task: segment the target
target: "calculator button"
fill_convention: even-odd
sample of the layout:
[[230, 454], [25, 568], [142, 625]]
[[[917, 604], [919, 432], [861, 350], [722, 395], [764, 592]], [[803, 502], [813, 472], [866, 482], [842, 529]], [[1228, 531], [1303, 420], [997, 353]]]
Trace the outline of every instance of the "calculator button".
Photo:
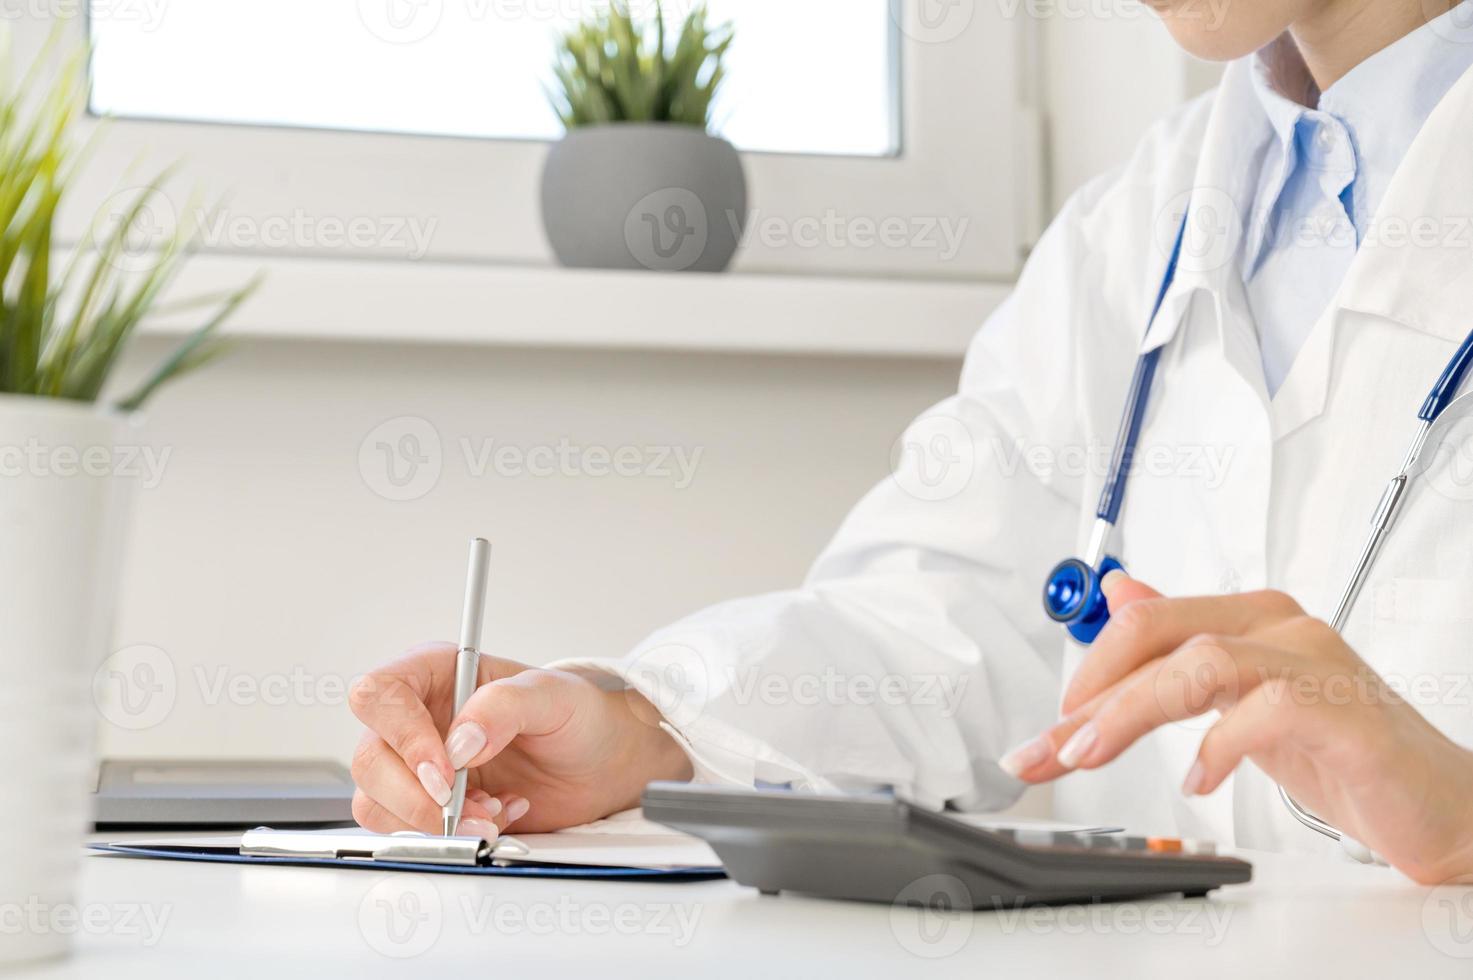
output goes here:
[[1154, 853], [1181, 853], [1185, 848], [1182, 840], [1169, 838], [1147, 838], [1147, 849]]

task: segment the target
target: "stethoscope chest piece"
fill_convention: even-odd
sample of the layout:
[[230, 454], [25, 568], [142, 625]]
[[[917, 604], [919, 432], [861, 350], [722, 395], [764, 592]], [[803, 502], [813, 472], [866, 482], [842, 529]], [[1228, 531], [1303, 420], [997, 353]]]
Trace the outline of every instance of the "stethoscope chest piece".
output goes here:
[[1102, 578], [1111, 571], [1124, 569], [1121, 563], [1113, 557], [1105, 557], [1097, 570], [1080, 558], [1070, 558], [1059, 563], [1046, 579], [1043, 597], [1045, 611], [1051, 620], [1065, 626], [1070, 635], [1083, 646], [1091, 644], [1109, 620], [1108, 605], [1101, 589]]

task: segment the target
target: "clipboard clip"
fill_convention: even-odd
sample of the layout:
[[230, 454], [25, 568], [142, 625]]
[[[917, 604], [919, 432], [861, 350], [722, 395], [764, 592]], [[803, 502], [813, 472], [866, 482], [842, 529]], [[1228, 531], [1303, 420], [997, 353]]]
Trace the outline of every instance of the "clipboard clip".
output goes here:
[[515, 858], [530, 853], [528, 848], [515, 838], [503, 837], [490, 843], [478, 837], [443, 837], [408, 831], [385, 835], [352, 830], [334, 832], [278, 830], [260, 827], [242, 834], [240, 848], [241, 856], [271, 858], [299, 858], [386, 863], [473, 867], [489, 864], [493, 858]]

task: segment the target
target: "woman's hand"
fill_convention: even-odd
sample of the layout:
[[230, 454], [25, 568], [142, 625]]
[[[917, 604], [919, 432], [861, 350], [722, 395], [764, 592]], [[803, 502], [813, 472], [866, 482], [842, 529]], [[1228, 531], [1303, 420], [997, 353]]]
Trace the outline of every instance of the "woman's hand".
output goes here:
[[1384, 857], [1388, 862], [1421, 883], [1438, 883], [1473, 872], [1473, 753], [1450, 741], [1401, 698], [1326, 624], [1310, 617], [1286, 594], [1272, 592], [1171, 600], [1118, 572], [1103, 583], [1112, 616], [1065, 693], [1062, 721], [1001, 760], [1002, 768], [1031, 784], [1055, 779], [1075, 769], [1096, 769], [1109, 763], [1150, 730], [1217, 710], [1222, 716], [1208, 731], [1182, 789], [1186, 795], [1211, 794], [1246, 757], [1295, 796], [1300, 803]]
[[544, 832], [588, 822], [637, 805], [643, 788], [649, 781], [690, 779], [687, 756], [658, 725], [659, 714], [635, 692], [607, 692], [578, 674], [534, 668], [482, 655], [476, 692], [454, 718], [455, 645], [430, 643], [356, 682], [349, 698], [353, 712], [368, 728], [358, 747], [351, 770], [358, 787], [353, 803], [353, 815], [363, 827], [383, 834], [408, 829], [437, 834], [442, 830], [442, 810], [457, 768], [468, 768], [468, 787], [461, 828], [491, 839], [512, 824], [527, 832]]

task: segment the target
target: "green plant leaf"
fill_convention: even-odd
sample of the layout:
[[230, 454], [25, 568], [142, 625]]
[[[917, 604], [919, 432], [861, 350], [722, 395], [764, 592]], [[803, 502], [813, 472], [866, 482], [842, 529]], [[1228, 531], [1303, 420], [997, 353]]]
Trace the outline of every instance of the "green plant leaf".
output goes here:
[[[0, 392], [93, 402], [100, 397], [121, 353], [145, 317], [158, 310], [163, 293], [178, 275], [188, 254], [186, 233], [177, 230], [151, 257], [148, 269], [132, 269], [124, 259], [128, 241], [153, 202], [164, 201], [165, 172], [128, 198], [119, 219], [104, 241], [91, 240], [71, 254], [60, 277], [55, 276], [52, 258], [54, 226], [67, 191], [94, 144], [91, 138], [75, 149], [71, 135], [79, 108], [85, 101], [85, 48], [51, 70], [51, 46], [30, 67], [19, 86], [10, 80], [8, 48], [0, 52]], [[216, 312], [122, 404], [135, 408], [165, 383], [206, 362], [219, 351], [213, 335], [254, 286], [205, 299]], [[171, 303], [176, 308], [190, 308], [190, 300]]]
[[736, 33], [730, 24], [709, 25], [706, 3], [697, 4], [672, 37], [662, 5], [657, 2], [652, 22], [641, 22], [633, 17], [626, 4], [615, 3], [598, 10], [560, 36], [552, 69], [554, 84], [546, 87], [547, 97], [566, 128], [628, 122], [672, 123], [710, 129], [712, 105], [726, 78], [724, 62]]

